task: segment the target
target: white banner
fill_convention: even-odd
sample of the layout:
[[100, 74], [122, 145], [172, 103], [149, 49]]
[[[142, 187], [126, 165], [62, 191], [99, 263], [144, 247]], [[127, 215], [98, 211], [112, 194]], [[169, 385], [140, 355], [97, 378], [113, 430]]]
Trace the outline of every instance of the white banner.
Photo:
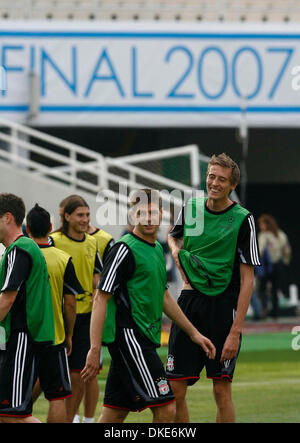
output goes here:
[[[241, 24], [150, 22], [103, 22], [99, 23], [83, 22], [5, 22], [0, 25], [1, 58], [0, 85], [0, 116], [37, 126], [87, 126], [178, 127], [239, 126], [241, 119], [241, 109], [244, 109], [248, 126], [279, 127], [294, 127], [300, 125], [300, 28], [287, 24]], [[29, 120], [31, 96], [36, 106], [37, 114]], [[37, 80], [34, 91], [30, 91], [30, 79], [34, 73]]]

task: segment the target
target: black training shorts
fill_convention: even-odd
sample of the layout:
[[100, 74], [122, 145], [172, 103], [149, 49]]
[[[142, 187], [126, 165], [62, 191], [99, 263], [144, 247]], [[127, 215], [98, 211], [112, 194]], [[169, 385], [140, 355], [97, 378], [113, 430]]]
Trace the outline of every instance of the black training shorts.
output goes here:
[[37, 354], [37, 371], [40, 382], [40, 386], [44, 393], [46, 399], [50, 401], [62, 399], [71, 396], [71, 385], [69, 375], [69, 370], [65, 344], [64, 343], [54, 346], [52, 345], [41, 349]]
[[[82, 314], [77, 314], [73, 333], [72, 342], [72, 351], [68, 359], [69, 366], [70, 372], [80, 372], [85, 366], [87, 354], [90, 348], [90, 327], [91, 313], [86, 313]], [[102, 353], [101, 353], [99, 365], [99, 371], [102, 367]]]
[[[200, 373], [205, 366], [207, 378], [232, 381], [238, 353], [233, 360], [226, 360], [222, 365], [220, 362], [223, 346], [228, 335], [234, 319], [236, 303], [234, 297], [227, 294], [223, 294], [216, 296], [209, 296], [202, 294], [195, 290], [183, 290], [178, 300], [178, 304], [188, 318], [199, 331], [201, 333], [212, 341], [216, 348], [216, 356], [214, 360], [208, 359], [201, 347], [193, 342], [178, 326], [173, 323], [171, 329], [170, 333], [168, 355], [166, 367], [166, 372], [170, 380], [187, 380], [188, 385], [193, 385], [200, 377]], [[239, 349], [241, 344], [241, 338], [240, 336]]]
[[166, 376], [164, 367], [153, 343], [136, 330], [128, 328], [118, 328], [115, 342], [108, 347], [112, 358], [111, 364], [106, 384], [104, 400], [104, 406], [132, 411], [139, 411], [149, 407], [155, 407], [164, 405], [174, 401], [174, 396]]
[[0, 351], [0, 416], [15, 417], [27, 417], [32, 415], [32, 392], [35, 380], [35, 368], [34, 345], [32, 340], [28, 333], [24, 331], [13, 331], [6, 345], [6, 349]]

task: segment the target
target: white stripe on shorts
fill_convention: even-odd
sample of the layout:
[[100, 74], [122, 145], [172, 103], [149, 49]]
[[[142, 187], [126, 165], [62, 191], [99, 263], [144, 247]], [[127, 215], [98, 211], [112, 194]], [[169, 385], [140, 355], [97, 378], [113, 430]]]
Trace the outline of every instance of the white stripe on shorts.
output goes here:
[[124, 329], [124, 333], [128, 348], [135, 364], [140, 374], [145, 386], [149, 396], [153, 398], [158, 398], [159, 396], [156, 389], [154, 382], [148, 367], [144, 358], [142, 350], [134, 335], [133, 329]]

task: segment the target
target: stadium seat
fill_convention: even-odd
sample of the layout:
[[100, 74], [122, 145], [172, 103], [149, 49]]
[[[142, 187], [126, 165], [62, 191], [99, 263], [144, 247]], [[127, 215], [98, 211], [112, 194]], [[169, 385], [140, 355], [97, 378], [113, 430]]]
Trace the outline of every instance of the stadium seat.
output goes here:
[[38, 19], [61, 20], [173, 20], [200, 21], [243, 21], [293, 22], [300, 22], [300, 6], [298, 0], [14, 0], [0, 0], [0, 19]]

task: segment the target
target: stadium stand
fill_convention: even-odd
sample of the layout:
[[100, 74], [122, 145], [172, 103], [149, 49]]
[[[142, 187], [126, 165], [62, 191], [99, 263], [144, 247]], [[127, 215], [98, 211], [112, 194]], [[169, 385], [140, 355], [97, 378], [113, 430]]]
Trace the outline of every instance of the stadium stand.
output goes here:
[[0, 19], [16, 19], [80, 20], [134, 20], [209, 21], [275, 22], [300, 22], [300, 5], [298, 0], [171, 0], [17, 0], [13, 2], [9, 0], [2, 0], [0, 4]]

